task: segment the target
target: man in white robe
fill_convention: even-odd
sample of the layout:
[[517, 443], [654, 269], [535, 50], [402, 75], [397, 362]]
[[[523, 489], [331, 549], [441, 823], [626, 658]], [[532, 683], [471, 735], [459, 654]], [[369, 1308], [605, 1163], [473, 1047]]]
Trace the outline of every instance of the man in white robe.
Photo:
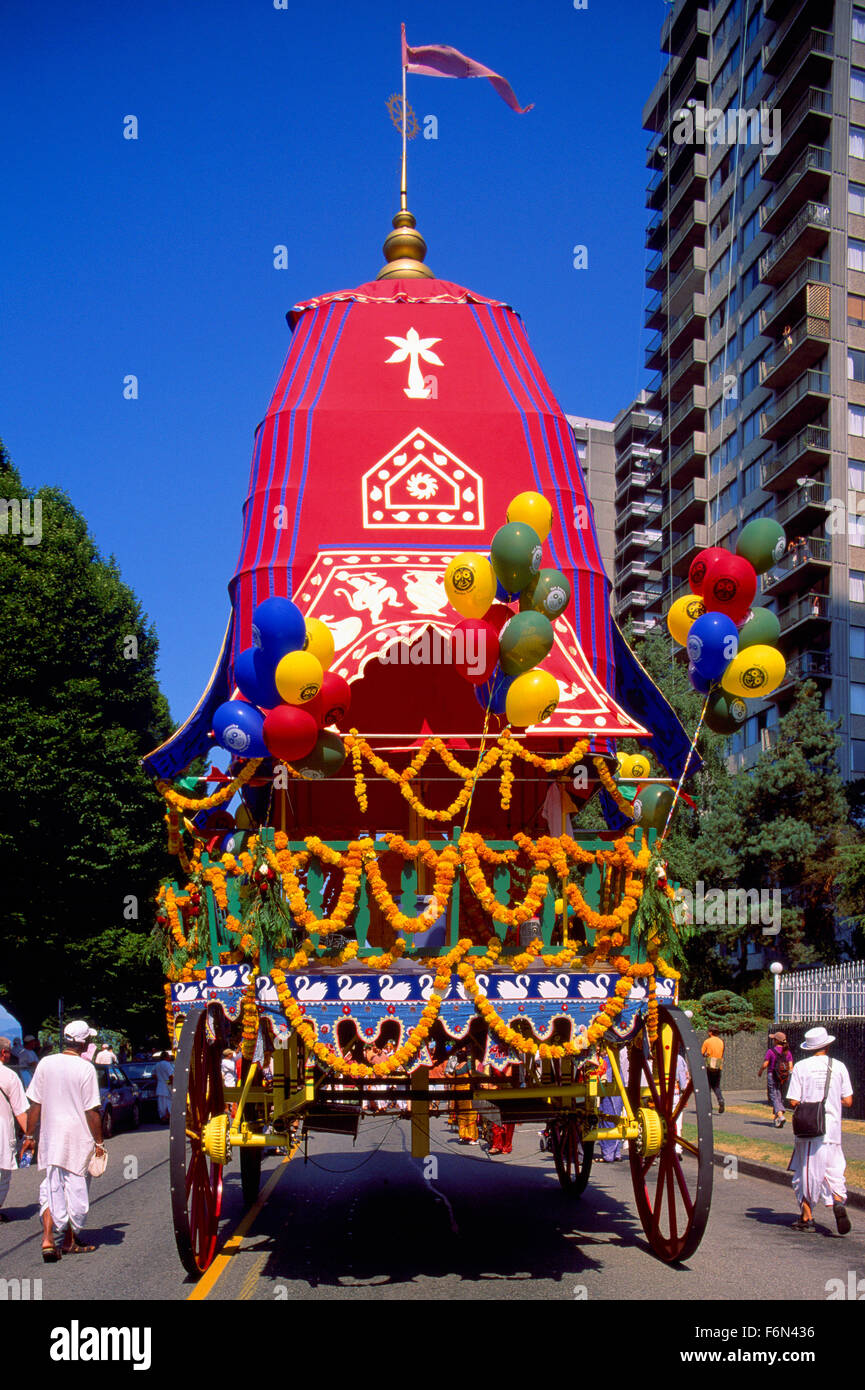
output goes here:
[[825, 1096], [825, 1133], [819, 1137], [808, 1139], [797, 1137], [790, 1164], [795, 1194], [801, 1209], [799, 1218], [792, 1225], [795, 1230], [813, 1232], [817, 1229], [813, 1217], [813, 1209], [821, 1200], [832, 1209], [839, 1234], [846, 1234], [852, 1227], [845, 1205], [847, 1194], [841, 1124], [842, 1108], [852, 1107], [853, 1091], [848, 1070], [844, 1064], [828, 1057], [828, 1048], [835, 1040], [822, 1025], [807, 1031], [800, 1048], [808, 1055], [793, 1067], [786, 1102], [793, 1107], [795, 1128], [795, 1109], [801, 1103], [819, 1102]]

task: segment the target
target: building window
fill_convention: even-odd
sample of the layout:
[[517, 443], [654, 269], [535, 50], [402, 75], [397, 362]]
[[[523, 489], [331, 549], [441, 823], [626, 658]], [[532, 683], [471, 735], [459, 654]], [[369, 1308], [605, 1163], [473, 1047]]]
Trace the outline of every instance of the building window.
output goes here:
[[710, 383], [715, 383], [720, 377], [724, 368], [724, 363], [726, 355], [726, 351], [722, 351], [713, 358], [710, 363]]
[[750, 393], [760, 385], [760, 366], [763, 359], [766, 355], [765, 351], [742, 373], [741, 382], [741, 389], [743, 398], [747, 397]]
[[848, 269], [856, 271], [861, 271], [865, 270], [865, 241], [860, 240], [853, 238], [848, 238], [848, 252], [847, 261]]
[[860, 547], [865, 547], [865, 517], [857, 515], [851, 515], [848, 519], [848, 536], [850, 545]]
[[851, 682], [850, 689], [850, 708], [851, 714], [860, 715], [865, 715], [865, 684], [855, 683]]
[[752, 463], [745, 468], [741, 474], [742, 496], [744, 498], [760, 487], [760, 464], [759, 460]]
[[760, 282], [759, 275], [759, 262], [755, 261], [744, 274], [741, 279], [741, 298], [742, 302]]
[[852, 99], [859, 101], [865, 101], [865, 69], [854, 67], [851, 66], [850, 85], [850, 94]]
[[852, 741], [852, 772], [861, 774], [865, 773], [865, 741], [853, 739]]
[[747, 99], [755, 89], [761, 80], [763, 75], [762, 60], [758, 57], [745, 75], [743, 90], [744, 98]]
[[740, 45], [738, 39], [731, 49], [726, 59], [713, 82], [713, 100], [716, 100], [727, 83], [738, 65], [740, 53]]
[[728, 277], [732, 260], [732, 247], [729, 246], [712, 268], [710, 274], [710, 286], [711, 290], [715, 290], [724, 278]]
[[743, 448], [760, 434], [760, 417], [761, 411], [759, 407], [744, 419], [742, 426], [742, 444]]
[[[710, 317], [709, 334], [710, 339], [717, 335], [725, 324], [727, 319], [728, 304], [729, 300], [725, 300], [718, 307]], [[865, 307], [865, 298], [861, 302]]]
[[848, 596], [850, 602], [859, 603], [865, 602], [865, 572], [856, 571], [852, 569], [849, 572], [849, 587]]
[[750, 243], [760, 232], [760, 213], [761, 209], [757, 208], [744, 224], [741, 230], [740, 237], [740, 253], [741, 255]]
[[850, 636], [849, 642], [850, 658], [862, 660], [865, 659], [865, 627], [855, 626], [851, 626], [849, 630]]
[[750, 47], [756, 36], [762, 24], [763, 18], [760, 5], [756, 7], [749, 20], [746, 31], [746, 49]]
[[759, 335], [759, 322], [760, 314], [758, 309], [744, 321], [741, 327], [741, 350], [744, 351], [745, 347]]
[[848, 347], [847, 356], [847, 373], [848, 379], [860, 383], [865, 383], [865, 351], [854, 349]]
[[865, 465], [856, 463], [848, 460], [848, 489], [854, 491], [860, 492], [865, 491]]
[[861, 216], [865, 215], [865, 185], [852, 182], [848, 186], [848, 212]]
[[850, 124], [849, 129], [849, 141], [848, 148], [850, 156], [859, 159], [865, 159], [865, 128]]
[[854, 41], [865, 42], [865, 9], [855, 6], [853, 8], [852, 33], [852, 37]]
[[750, 194], [758, 185], [760, 181], [760, 163], [759, 159], [755, 159], [747, 170], [742, 176], [740, 182], [740, 202], [744, 202]]
[[865, 408], [848, 403], [848, 434], [858, 437], [865, 437]]
[[860, 326], [865, 325], [865, 297], [857, 295], [848, 294], [848, 323], [852, 326]]

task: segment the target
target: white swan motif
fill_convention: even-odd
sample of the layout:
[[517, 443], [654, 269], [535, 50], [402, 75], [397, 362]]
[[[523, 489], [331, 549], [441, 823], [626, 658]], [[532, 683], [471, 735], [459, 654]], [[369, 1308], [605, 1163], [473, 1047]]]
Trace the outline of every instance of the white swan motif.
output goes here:
[[191, 1002], [200, 999], [200, 989], [198, 983], [192, 984], [184, 984], [176, 987], [175, 999], [179, 1002]]
[[227, 967], [219, 966], [211, 969], [211, 984], [216, 987], [224, 988], [229, 987], [234, 987], [240, 984], [240, 974], [238, 966]]
[[359, 1001], [364, 1000], [369, 996], [369, 982], [361, 981], [352, 984], [349, 976], [344, 975], [338, 978], [339, 999]]
[[407, 999], [410, 993], [410, 983], [404, 982], [395, 985], [392, 976], [383, 975], [379, 977], [380, 998], [384, 1001], [403, 1001]]
[[297, 981], [298, 988], [296, 998], [305, 1001], [321, 1001], [327, 996], [327, 981], [321, 981], [311, 984], [307, 976], [298, 976]]
[[538, 986], [539, 994], [543, 999], [564, 999], [568, 996], [569, 975], [559, 973], [554, 984], [547, 981], [541, 981]]
[[489, 977], [485, 975], [481, 974], [474, 977], [479, 991], [485, 998], [488, 994]]
[[525, 975], [516, 976], [516, 982], [512, 983], [508, 980], [498, 980], [497, 985], [498, 997], [511, 1000], [525, 999], [528, 994], [529, 977]]
[[261, 1003], [276, 1004], [280, 1002], [276, 986], [270, 976], [260, 976], [257, 987], [257, 1002]]
[[462, 982], [456, 982], [455, 989], [459, 997], [464, 1000], [468, 1000], [469, 997]]
[[609, 993], [610, 975], [603, 974], [598, 976], [593, 980], [580, 980], [578, 986], [579, 995], [586, 999], [605, 999]]
[[426, 1000], [430, 999], [433, 992], [433, 975], [424, 975], [420, 977], [419, 982], [421, 997]]
[[631, 986], [629, 997], [628, 995], [629, 1000], [641, 1000], [647, 998], [647, 990], [645, 985], [634, 981]]

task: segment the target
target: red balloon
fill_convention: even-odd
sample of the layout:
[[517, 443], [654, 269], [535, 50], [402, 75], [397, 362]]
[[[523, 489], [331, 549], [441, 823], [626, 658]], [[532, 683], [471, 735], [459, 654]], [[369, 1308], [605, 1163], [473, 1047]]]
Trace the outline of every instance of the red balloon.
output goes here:
[[290, 762], [308, 755], [315, 746], [319, 731], [317, 720], [303, 707], [282, 705], [269, 712], [264, 721], [263, 736], [266, 747], [273, 756]]
[[321, 704], [322, 714], [321, 719], [322, 725], [337, 724], [347, 715], [351, 704], [351, 689], [349, 684], [343, 677], [332, 671], [325, 671], [321, 689], [316, 699]]
[[709, 547], [699, 552], [692, 562], [689, 570], [688, 579], [690, 587], [693, 593], [702, 597], [703, 589], [707, 567], [715, 558], [730, 554], [722, 547]]
[[487, 619], [477, 619], [467, 618], [455, 625], [451, 634], [451, 659], [459, 674], [474, 685], [480, 685], [488, 680], [497, 666], [499, 657], [499, 635], [495, 626]]
[[702, 588], [702, 597], [708, 611], [724, 612], [737, 624], [749, 609], [756, 594], [757, 576], [753, 565], [743, 557], [723, 551], [708, 562]]
[[481, 621], [491, 624], [498, 634], [504, 626], [515, 615], [516, 610], [504, 604], [498, 603], [493, 603]]

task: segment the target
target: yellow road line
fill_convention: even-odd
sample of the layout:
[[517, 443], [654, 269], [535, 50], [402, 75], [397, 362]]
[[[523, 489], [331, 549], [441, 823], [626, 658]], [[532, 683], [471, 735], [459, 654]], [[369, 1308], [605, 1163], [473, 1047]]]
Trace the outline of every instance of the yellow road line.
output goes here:
[[207, 1297], [225, 1270], [284, 1172], [287, 1165], [296, 1151], [296, 1146], [282, 1161], [271, 1175], [255, 1203], [244, 1215], [233, 1234], [188, 1296], [188, 1301], [202, 1301]]

